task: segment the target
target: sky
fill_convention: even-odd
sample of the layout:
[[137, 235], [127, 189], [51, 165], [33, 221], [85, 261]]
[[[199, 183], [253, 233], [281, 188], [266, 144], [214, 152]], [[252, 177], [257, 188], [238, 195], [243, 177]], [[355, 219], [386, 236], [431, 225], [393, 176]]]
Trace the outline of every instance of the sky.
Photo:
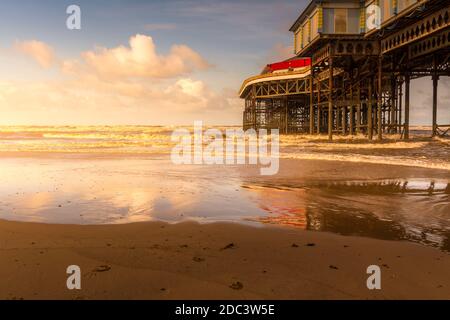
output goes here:
[[[207, 124], [241, 124], [243, 104], [237, 94], [243, 79], [259, 73], [266, 64], [292, 57], [292, 36], [288, 29], [307, 4], [307, 0], [252, 0], [248, 1], [208, 0], [151, 1], [137, 0], [92, 0], [88, 1], [44, 0], [2, 0], [0, 15], [0, 125], [113, 125], [130, 124], [163, 125], [190, 124], [198, 119]], [[413, 80], [411, 124], [429, 124], [431, 120], [431, 80]], [[439, 119], [450, 124], [450, 80], [442, 79], [439, 90]], [[81, 7], [81, 30], [68, 30], [66, 7], [74, 4]]]

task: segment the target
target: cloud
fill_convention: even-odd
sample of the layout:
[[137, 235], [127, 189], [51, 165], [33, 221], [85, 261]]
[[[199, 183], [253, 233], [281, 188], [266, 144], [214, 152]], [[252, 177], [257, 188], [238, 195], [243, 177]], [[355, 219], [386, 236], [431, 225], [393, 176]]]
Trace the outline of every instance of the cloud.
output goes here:
[[[211, 89], [204, 81], [192, 78], [193, 71], [206, 69], [210, 66], [201, 55], [185, 45], [174, 45], [166, 56], [158, 54], [151, 36], [137, 35], [130, 38], [128, 46], [121, 46], [111, 49], [101, 48], [81, 53], [78, 59], [70, 60], [56, 59], [52, 49], [53, 58], [44, 61], [53, 61], [44, 65], [50, 66], [58, 62], [60, 74], [55, 74], [55, 78], [38, 81], [0, 80], [0, 124], [7, 124], [182, 124], [188, 124], [196, 120], [202, 120], [206, 123], [236, 124], [240, 122], [242, 102], [237, 98], [235, 90], [229, 89], [218, 91]], [[42, 42], [32, 41], [40, 44], [32, 48], [52, 48]], [[28, 55], [37, 60], [39, 50], [32, 50], [33, 54]], [[225, 109], [234, 111], [232, 113], [224, 112]]]
[[129, 47], [121, 46], [110, 49], [101, 47], [94, 51], [89, 51], [82, 53], [82, 62], [78, 61], [67, 61], [63, 63], [63, 70], [69, 73], [79, 73], [80, 69], [86, 72], [95, 72], [98, 76], [106, 78], [172, 78], [186, 75], [198, 70], [205, 70], [210, 67], [209, 63], [198, 53], [186, 45], [173, 45], [170, 51], [167, 55], [159, 55], [156, 51], [156, 47], [151, 36], [137, 34], [129, 39]]
[[17, 41], [14, 46], [16, 50], [30, 57], [36, 61], [41, 67], [45, 68], [49, 68], [55, 63], [56, 59], [53, 48], [46, 44], [42, 42], [34, 40], [28, 41]]
[[126, 81], [107, 82], [93, 77], [88, 79], [66, 81], [62, 82], [58, 81], [25, 82], [19, 81], [0, 82], [0, 124], [37, 124], [41, 125], [54, 124], [68, 125], [83, 124], [91, 125], [96, 124], [146, 124], [159, 125], [190, 124], [196, 120], [202, 120], [206, 123], [237, 124], [241, 121], [241, 108], [242, 102], [237, 98], [234, 90], [228, 89], [218, 93], [210, 89], [203, 81], [186, 78], [179, 79], [173, 83], [165, 83], [155, 84], [142, 82], [134, 83]]
[[204, 104], [208, 99], [210, 95], [210, 93], [206, 86], [203, 82], [198, 80], [196, 81], [189, 78], [184, 78], [178, 80], [175, 84], [168, 87], [164, 92], [180, 103], [182, 104], [186, 104], [194, 102], [198, 104], [199, 106]]
[[166, 23], [161, 23], [159, 24], [147, 24], [143, 27], [147, 31], [169, 30], [174, 30], [178, 27], [177, 26], [176, 24]]

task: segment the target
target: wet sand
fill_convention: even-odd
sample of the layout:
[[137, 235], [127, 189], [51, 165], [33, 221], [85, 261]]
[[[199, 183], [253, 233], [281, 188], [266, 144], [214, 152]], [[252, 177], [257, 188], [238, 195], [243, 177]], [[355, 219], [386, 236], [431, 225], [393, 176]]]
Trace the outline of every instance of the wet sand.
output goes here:
[[2, 181], [0, 188], [0, 220], [61, 224], [97, 225], [157, 221], [172, 223], [195, 220], [202, 223], [231, 222], [255, 225], [270, 224], [294, 226], [300, 229], [330, 232], [345, 235], [362, 236], [386, 240], [408, 240], [440, 248], [450, 253], [450, 173], [444, 170], [337, 161], [281, 159], [280, 172], [274, 176], [261, 176], [256, 166], [176, 166], [165, 158], [106, 156], [98, 158], [94, 155], [53, 155], [42, 154], [25, 157], [0, 157], [0, 174]]
[[[268, 227], [258, 228], [234, 224], [208, 224], [184, 223], [171, 225], [160, 222], [98, 226], [50, 225], [0, 221], [0, 299], [450, 299], [450, 255], [436, 249], [406, 242], [396, 242], [354, 237], [345, 237], [328, 233], [311, 232], [290, 228]], [[73, 264], [80, 265], [82, 272], [82, 291], [69, 291], [66, 287], [66, 268]], [[369, 265], [379, 265], [382, 271], [382, 290], [369, 291], [366, 286], [366, 270]]]
[[[408, 166], [338, 161], [282, 159], [279, 174], [269, 177], [259, 176], [259, 168], [250, 166], [173, 166], [166, 157], [80, 154], [7, 154], [0, 154], [0, 174], [3, 183], [0, 187], [0, 299], [450, 299], [449, 171]], [[82, 291], [69, 291], [66, 287], [68, 265], [80, 265], [82, 272]], [[382, 291], [368, 291], [366, 270], [369, 265], [378, 265], [382, 271]]]

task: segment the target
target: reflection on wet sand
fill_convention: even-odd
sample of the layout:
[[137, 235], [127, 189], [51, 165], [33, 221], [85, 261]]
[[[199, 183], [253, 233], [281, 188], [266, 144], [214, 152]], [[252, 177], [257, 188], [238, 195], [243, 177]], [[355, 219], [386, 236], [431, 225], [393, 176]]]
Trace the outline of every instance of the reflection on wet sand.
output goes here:
[[[450, 252], [450, 186], [446, 175], [440, 172], [408, 171], [402, 173], [398, 170], [390, 171], [400, 176], [416, 175], [442, 178], [419, 179], [415, 178], [376, 180], [370, 178], [353, 164], [321, 162], [283, 163], [282, 169], [286, 172], [270, 179], [255, 175], [251, 168], [227, 166], [176, 166], [166, 159], [151, 158], [139, 159], [43, 158], [0, 158], [0, 219], [19, 221], [64, 224], [121, 224], [157, 220], [172, 223], [190, 220], [201, 222], [236, 222], [257, 225], [266, 224], [289, 225], [297, 228], [393, 240], [408, 240], [439, 247]], [[375, 176], [386, 175], [387, 167], [370, 167]], [[351, 178], [351, 174], [364, 178]]]
[[230, 168], [219, 170], [215, 167], [206, 167], [176, 166], [165, 160], [95, 160], [73, 159], [2, 159], [0, 163], [0, 175], [3, 183], [0, 187], [0, 219], [16, 221], [69, 224], [121, 224], [157, 220], [168, 222], [178, 222], [186, 220], [194, 220], [202, 222], [229, 221], [238, 221], [243, 218], [265, 214], [263, 210], [254, 207], [254, 203], [239, 193], [240, 180], [236, 171]]
[[258, 195], [257, 199], [259, 207], [267, 211], [269, 216], [256, 218], [263, 223], [293, 226], [308, 230], [323, 231], [337, 233], [345, 235], [355, 235], [390, 240], [407, 240], [439, 247], [444, 250], [450, 251], [450, 185], [447, 181], [425, 180], [408, 180], [397, 179], [393, 180], [365, 181], [356, 181], [308, 183], [297, 185], [289, 184], [273, 186], [269, 184], [257, 184], [245, 183], [244, 188]]

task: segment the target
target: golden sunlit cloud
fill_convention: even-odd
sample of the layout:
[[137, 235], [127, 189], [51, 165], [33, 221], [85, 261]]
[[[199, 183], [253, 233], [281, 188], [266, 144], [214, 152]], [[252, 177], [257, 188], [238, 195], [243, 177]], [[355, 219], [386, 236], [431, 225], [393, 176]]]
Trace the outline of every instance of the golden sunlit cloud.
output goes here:
[[17, 41], [14, 46], [17, 51], [30, 57], [35, 60], [38, 64], [44, 68], [50, 68], [54, 64], [56, 59], [53, 48], [43, 42], [34, 40], [28, 41]]
[[130, 38], [129, 43], [129, 47], [121, 46], [112, 49], [104, 48], [98, 48], [94, 51], [90, 51], [82, 53], [83, 62], [77, 61], [66, 61], [63, 65], [63, 70], [68, 73], [89, 72], [94, 72], [101, 77], [112, 78], [133, 78], [137, 77], [144, 78], [171, 78], [189, 74], [195, 71], [208, 69], [210, 65], [201, 55], [186, 45], [174, 45], [167, 56], [158, 54], [152, 37], [138, 34]]
[[[167, 55], [158, 54], [153, 40], [150, 36], [136, 35], [129, 39], [130, 47], [122, 46], [110, 49], [102, 48], [82, 53], [78, 59], [67, 61], [57, 57], [50, 45], [36, 40], [16, 43], [15, 48], [21, 51], [44, 67], [57, 65], [60, 72], [53, 79], [22, 81], [6, 79], [0, 82], [0, 124], [143, 124], [186, 124], [196, 120], [216, 119], [219, 113], [225, 109], [234, 110], [239, 117], [241, 104], [235, 91], [230, 89], [217, 92], [208, 87], [203, 81], [187, 76], [196, 71], [210, 68], [208, 62], [198, 53], [185, 45], [174, 45]], [[223, 123], [236, 123], [233, 115], [229, 120], [221, 116]]]

